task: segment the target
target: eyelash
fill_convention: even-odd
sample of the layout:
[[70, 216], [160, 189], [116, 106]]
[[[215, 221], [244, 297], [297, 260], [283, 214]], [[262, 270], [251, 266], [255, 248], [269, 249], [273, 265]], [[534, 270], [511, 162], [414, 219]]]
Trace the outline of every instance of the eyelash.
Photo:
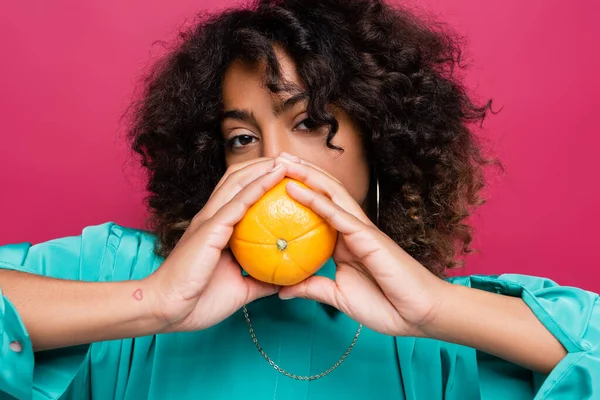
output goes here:
[[[321, 127], [321, 125], [317, 125], [313, 119], [311, 118], [306, 118], [297, 124], [294, 128], [294, 129], [306, 132], [309, 132], [317, 130]], [[250, 135], [238, 135], [231, 138], [226, 141], [226, 147], [229, 149], [235, 149], [236, 147], [233, 143], [236, 140], [243, 137], [249, 137], [255, 139], [256, 139], [254, 136]], [[311, 128], [307, 127], [306, 129], [296, 129], [296, 127], [306, 122], [310, 122], [312, 123], [313, 127]], [[241, 148], [247, 145], [241, 145], [237, 148]], [[308, 124], [309, 126], [312, 124]]]

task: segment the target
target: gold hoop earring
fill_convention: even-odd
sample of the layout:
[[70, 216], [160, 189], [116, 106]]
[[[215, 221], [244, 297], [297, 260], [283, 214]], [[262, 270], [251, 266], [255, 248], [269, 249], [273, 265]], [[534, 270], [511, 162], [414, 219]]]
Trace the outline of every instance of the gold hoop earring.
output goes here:
[[375, 171], [376, 187], [376, 225], [378, 229], [379, 227], [380, 213], [380, 189], [378, 176], [377, 171]]

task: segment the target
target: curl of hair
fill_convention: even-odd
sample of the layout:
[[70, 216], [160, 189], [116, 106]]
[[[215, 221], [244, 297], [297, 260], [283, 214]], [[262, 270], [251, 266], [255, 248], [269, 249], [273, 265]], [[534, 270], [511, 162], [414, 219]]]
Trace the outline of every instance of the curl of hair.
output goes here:
[[454, 72], [456, 65], [462, 68], [460, 39], [448, 29], [430, 22], [407, 9], [377, 0], [258, 0], [246, 6], [206, 15], [199, 14], [197, 23], [181, 32], [177, 45], [156, 64], [145, 80], [143, 96], [130, 107], [133, 112], [128, 136], [147, 173], [148, 206], [151, 212], [149, 226], [159, 239], [157, 253], [166, 257], [174, 247], [194, 216], [205, 204], [225, 170], [223, 141], [218, 130], [222, 113], [222, 80], [229, 64], [237, 59], [252, 63], [265, 62], [268, 87], [274, 92], [293, 90], [282, 82], [273, 44], [281, 45], [294, 61], [308, 93], [308, 114], [316, 122], [330, 127], [326, 146], [339, 149], [330, 143], [337, 131], [337, 121], [325, 110], [328, 103], [339, 107], [354, 118], [361, 130], [371, 167], [376, 171], [380, 186], [380, 229], [433, 273], [443, 277], [447, 269], [463, 264], [456, 258], [471, 252], [472, 228], [464, 221], [484, 200], [479, 194], [484, 185], [484, 166], [499, 162], [484, 158], [482, 147], [472, 128], [483, 121], [492, 103], [476, 105]]

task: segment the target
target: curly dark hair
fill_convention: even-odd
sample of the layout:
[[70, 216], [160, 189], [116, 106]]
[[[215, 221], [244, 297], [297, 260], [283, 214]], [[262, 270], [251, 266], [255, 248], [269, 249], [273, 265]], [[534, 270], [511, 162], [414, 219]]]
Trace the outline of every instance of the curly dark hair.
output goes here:
[[471, 252], [472, 228], [464, 220], [484, 201], [479, 192], [485, 185], [484, 166], [499, 162], [484, 157], [481, 143], [472, 126], [482, 123], [491, 106], [491, 101], [477, 106], [454, 71], [456, 66], [463, 68], [460, 37], [443, 25], [418, 16], [412, 11], [377, 0], [258, 0], [248, 5], [211, 14], [199, 14], [194, 26], [181, 30], [178, 42], [152, 69], [144, 81], [144, 95], [129, 108], [134, 112], [128, 136], [148, 175], [148, 205], [151, 212], [149, 227], [158, 237], [157, 253], [166, 257], [174, 247], [192, 218], [204, 205], [225, 170], [224, 145], [220, 130], [222, 114], [222, 83], [225, 71], [232, 61], [265, 62], [269, 89], [275, 93], [284, 90], [273, 45], [280, 45], [293, 60], [309, 95], [307, 114], [315, 123], [329, 126], [327, 145], [332, 148], [331, 140], [338, 128], [337, 121], [325, 110], [328, 103], [337, 106], [353, 117], [360, 128], [371, 168], [376, 170], [380, 185], [380, 229], [437, 276], [444, 276], [446, 269], [462, 265], [458, 257]]

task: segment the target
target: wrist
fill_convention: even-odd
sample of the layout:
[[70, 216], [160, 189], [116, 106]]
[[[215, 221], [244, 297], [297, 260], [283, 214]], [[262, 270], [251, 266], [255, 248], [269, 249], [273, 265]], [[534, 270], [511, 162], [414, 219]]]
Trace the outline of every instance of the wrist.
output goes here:
[[429, 310], [417, 327], [418, 336], [439, 340], [448, 341], [448, 337], [452, 327], [452, 321], [456, 313], [460, 311], [460, 305], [461, 287], [440, 279], [438, 284], [434, 290], [433, 298]]
[[144, 298], [145, 306], [142, 310], [141, 320], [151, 329], [154, 334], [166, 333], [171, 331], [172, 323], [169, 317], [169, 313], [165, 306], [168, 302], [165, 299], [165, 295], [160, 289], [155, 275], [151, 275], [138, 282], [140, 283], [131, 287], [133, 299], [140, 294], [136, 291], [142, 289]]
[[121, 326], [122, 333], [121, 337], [137, 337], [150, 335], [160, 333], [164, 330], [164, 323], [157, 316], [155, 312], [156, 296], [150, 284], [146, 279], [114, 282], [115, 288], [115, 298], [121, 299], [118, 303], [113, 303], [113, 312], [116, 317], [115, 322], [118, 321]]

